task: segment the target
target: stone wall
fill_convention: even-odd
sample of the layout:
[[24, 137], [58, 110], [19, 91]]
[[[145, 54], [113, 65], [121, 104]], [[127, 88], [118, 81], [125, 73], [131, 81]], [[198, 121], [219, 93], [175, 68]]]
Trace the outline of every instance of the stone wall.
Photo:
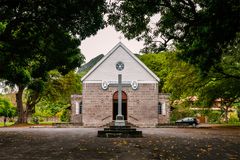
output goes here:
[[[127, 120], [131, 123], [140, 127], [155, 127], [159, 122], [158, 107], [157, 109], [159, 99], [158, 92], [158, 84], [141, 84], [140, 82], [138, 89], [133, 91], [131, 87], [123, 87], [123, 91], [127, 94]], [[106, 90], [102, 90], [101, 84], [97, 83], [83, 83], [83, 94], [82, 98], [83, 100], [82, 121], [84, 126], [95, 127], [102, 126], [113, 121], [113, 94], [117, 91], [117, 87], [110, 87]], [[71, 110], [74, 111], [74, 106]], [[74, 121], [74, 116], [73, 119]]]

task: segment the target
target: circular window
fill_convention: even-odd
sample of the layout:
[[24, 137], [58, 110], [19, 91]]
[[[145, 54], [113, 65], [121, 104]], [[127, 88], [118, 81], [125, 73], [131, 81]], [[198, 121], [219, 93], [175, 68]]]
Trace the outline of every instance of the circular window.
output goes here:
[[117, 70], [122, 71], [124, 68], [124, 63], [122, 62], [117, 62], [116, 67]]

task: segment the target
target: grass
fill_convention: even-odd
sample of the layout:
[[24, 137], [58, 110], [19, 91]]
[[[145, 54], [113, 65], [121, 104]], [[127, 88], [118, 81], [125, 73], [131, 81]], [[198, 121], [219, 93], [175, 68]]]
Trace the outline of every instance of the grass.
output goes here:
[[228, 123], [223, 123], [224, 126], [240, 126], [240, 122], [233, 122], [235, 123], [231, 122], [233, 123], [230, 123], [226, 124]]
[[50, 121], [47, 122], [39, 122], [39, 124], [46, 125], [51, 125], [56, 122]]
[[[50, 121], [42, 121], [44, 122], [39, 122], [39, 125], [51, 125], [56, 122]], [[28, 124], [34, 125], [36, 123], [30, 122]]]
[[[6, 122], [6, 126], [10, 126], [14, 124], [14, 122]], [[4, 127], [4, 122], [0, 122], [0, 127]]]
[[[27, 124], [23, 125], [24, 126], [28, 125], [32, 126], [30, 125], [51, 125], [55, 122], [50, 121], [48, 122], [39, 122], [39, 124], [35, 124], [31, 122], [30, 122]], [[15, 122], [6, 122], [6, 127], [8, 127], [14, 125]], [[4, 123], [2, 122], [0, 122], [0, 127], [4, 127]], [[20, 126], [22, 126], [22, 125], [20, 123]]]

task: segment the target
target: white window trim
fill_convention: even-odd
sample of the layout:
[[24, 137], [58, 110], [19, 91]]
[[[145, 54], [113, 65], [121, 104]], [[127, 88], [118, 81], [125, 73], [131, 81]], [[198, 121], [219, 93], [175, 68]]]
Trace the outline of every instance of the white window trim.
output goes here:
[[76, 101], [75, 104], [76, 108], [76, 112], [75, 112], [77, 116], [80, 112], [79, 108], [80, 110], [79, 102]]
[[166, 115], [166, 103], [164, 103], [166, 102], [162, 103], [162, 115]]

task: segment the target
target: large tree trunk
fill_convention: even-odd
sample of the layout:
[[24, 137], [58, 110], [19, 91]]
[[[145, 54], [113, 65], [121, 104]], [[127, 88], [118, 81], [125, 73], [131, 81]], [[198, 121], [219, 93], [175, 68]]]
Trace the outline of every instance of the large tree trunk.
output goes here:
[[7, 117], [4, 116], [4, 126], [6, 126]]
[[30, 95], [28, 95], [28, 98], [26, 103], [27, 117], [32, 116], [32, 114], [36, 113], [35, 112], [35, 108], [36, 104], [40, 101], [41, 98], [39, 98], [39, 94], [38, 92], [34, 92], [34, 94]]
[[27, 123], [27, 111], [25, 108], [24, 110], [22, 96], [23, 96], [23, 92], [25, 88], [24, 86], [20, 85], [18, 85], [18, 89], [19, 89], [17, 94], [16, 95], [17, 111], [18, 116], [17, 123], [19, 124], [23, 123]]
[[26, 117], [29, 117], [33, 115], [31, 114], [33, 114], [35, 110], [35, 106], [32, 105], [27, 103], [26, 106]]

